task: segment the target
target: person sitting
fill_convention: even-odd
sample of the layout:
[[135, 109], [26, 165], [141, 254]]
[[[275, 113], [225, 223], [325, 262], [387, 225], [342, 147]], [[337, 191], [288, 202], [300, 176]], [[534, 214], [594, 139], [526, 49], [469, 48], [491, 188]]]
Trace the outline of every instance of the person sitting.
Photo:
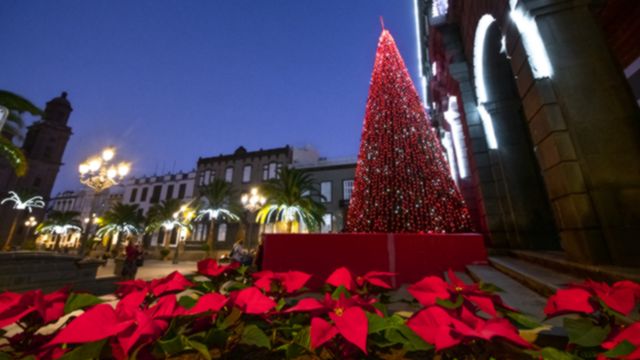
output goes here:
[[240, 237], [233, 246], [230, 255], [231, 261], [236, 261], [244, 265], [252, 265], [252, 258], [250, 255], [248, 250], [243, 246], [244, 240]]

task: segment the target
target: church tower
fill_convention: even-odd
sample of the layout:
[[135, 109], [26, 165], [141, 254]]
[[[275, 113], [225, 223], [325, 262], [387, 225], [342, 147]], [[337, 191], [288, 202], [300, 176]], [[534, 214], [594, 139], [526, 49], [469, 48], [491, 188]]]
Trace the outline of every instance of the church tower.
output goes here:
[[[72, 130], [68, 125], [69, 116], [73, 109], [67, 98], [67, 92], [63, 92], [60, 96], [52, 99], [47, 104], [42, 118], [28, 127], [22, 148], [28, 163], [28, 170], [26, 175], [18, 178], [14, 174], [12, 169], [4, 162], [0, 162], [0, 198], [6, 197], [9, 191], [25, 191], [33, 195], [40, 195], [46, 200], [50, 199], [51, 192], [61, 165], [64, 152], [69, 139], [72, 134]], [[10, 205], [6, 204], [0, 207], [0, 239], [4, 239], [7, 235], [12, 222], [17, 213]], [[13, 243], [17, 244], [22, 238], [22, 217], [35, 216], [41, 221], [44, 214], [44, 209], [34, 209], [34, 214], [19, 213], [21, 220]]]

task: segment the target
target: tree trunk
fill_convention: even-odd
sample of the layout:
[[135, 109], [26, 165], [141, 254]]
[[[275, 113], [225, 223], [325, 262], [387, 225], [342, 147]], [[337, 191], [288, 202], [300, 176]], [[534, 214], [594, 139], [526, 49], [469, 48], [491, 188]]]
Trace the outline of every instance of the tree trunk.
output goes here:
[[163, 242], [163, 247], [167, 249], [170, 247], [171, 233], [171, 231], [167, 230], [165, 230]]
[[292, 229], [293, 221], [287, 221], [287, 233], [292, 233]]
[[12, 239], [14, 235], [16, 229], [20, 214], [18, 212], [15, 217], [13, 221], [8, 235], [4, 245], [3, 248], [4, 251], [10, 251]]
[[53, 235], [54, 243], [53, 251], [58, 251], [59, 249], [59, 245], [61, 237], [61, 235], [59, 234], [55, 234]]
[[209, 251], [212, 255], [213, 253], [213, 258], [215, 258], [215, 244], [217, 236], [217, 221], [213, 220], [212, 220], [210, 224], [209, 231], [207, 237], [207, 242], [209, 247]]

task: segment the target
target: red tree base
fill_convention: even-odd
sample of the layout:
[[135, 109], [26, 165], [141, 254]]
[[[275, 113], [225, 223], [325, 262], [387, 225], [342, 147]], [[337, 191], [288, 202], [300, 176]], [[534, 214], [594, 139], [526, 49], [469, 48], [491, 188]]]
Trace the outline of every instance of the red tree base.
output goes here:
[[398, 286], [418, 281], [427, 275], [440, 275], [448, 269], [462, 271], [467, 264], [486, 263], [487, 254], [482, 235], [473, 233], [449, 234], [361, 233], [343, 233], [339, 234], [264, 234], [264, 245], [263, 269], [275, 271], [299, 270], [315, 275], [310, 285], [316, 286], [338, 267], [345, 266], [356, 274], [363, 274], [369, 271], [388, 271], [397, 273], [394, 284]]

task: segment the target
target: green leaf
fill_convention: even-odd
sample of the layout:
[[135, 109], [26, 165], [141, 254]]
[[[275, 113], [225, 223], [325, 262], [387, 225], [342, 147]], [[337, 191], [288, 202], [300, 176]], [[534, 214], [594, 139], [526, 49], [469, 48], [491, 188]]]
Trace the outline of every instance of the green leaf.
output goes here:
[[528, 350], [524, 352], [528, 354], [535, 358], [541, 358], [545, 360], [580, 360], [582, 359], [571, 354], [551, 347], [546, 347], [538, 351], [534, 351]]
[[624, 340], [621, 342], [612, 349], [604, 353], [605, 356], [609, 358], [618, 358], [629, 354], [633, 352], [636, 348], [636, 346], [635, 346], [628, 341]]
[[197, 301], [197, 300], [190, 296], [183, 296], [179, 298], [178, 303], [183, 307], [187, 309], [189, 309], [196, 305]]
[[78, 360], [99, 359], [101, 358], [100, 354], [101, 354], [103, 348], [106, 343], [106, 339], [100, 341], [88, 343], [82, 345], [63, 355], [59, 360]]
[[280, 311], [286, 304], [286, 300], [285, 302], [284, 298], [280, 298], [278, 301], [277, 305], [275, 309], [277, 310], [275, 311]]
[[531, 329], [538, 328], [542, 326], [539, 322], [532, 317], [525, 314], [510, 311], [505, 313], [506, 316], [513, 321], [522, 328]]
[[76, 310], [103, 303], [103, 300], [93, 295], [85, 293], [71, 293], [68, 298], [65, 304], [64, 309], [64, 313], [68, 314]]
[[438, 298], [436, 298], [436, 303], [442, 307], [449, 309], [456, 309], [460, 307], [463, 303], [463, 299], [464, 300], [462, 296], [458, 296], [455, 302], [453, 302], [449, 300], [445, 300]]
[[231, 312], [227, 317], [225, 317], [221, 324], [220, 323], [219, 327], [221, 330], [225, 330], [233, 325], [238, 322], [242, 315], [241, 311], [235, 307], [234, 307]]
[[430, 344], [425, 341], [405, 324], [400, 325], [402, 326], [398, 326], [397, 331], [401, 333], [409, 342], [404, 347], [409, 351], [426, 351], [430, 350], [434, 348], [434, 346]]
[[387, 329], [396, 328], [404, 324], [404, 320], [399, 316], [395, 314], [389, 317], [381, 317], [376, 314], [367, 312], [366, 314], [368, 321], [368, 333], [370, 334], [379, 332]]
[[191, 348], [199, 352], [205, 359], [210, 360], [211, 360], [211, 356], [209, 352], [209, 349], [203, 344], [194, 340], [189, 340], [188, 338], [187, 343], [187, 345]]
[[306, 349], [310, 350], [311, 349], [310, 336], [310, 326], [307, 326], [302, 329], [294, 336], [293, 343], [294, 343], [301, 346]]
[[240, 343], [244, 344], [249, 345], [271, 349], [271, 345], [270, 340], [266, 334], [259, 328], [255, 325], [249, 325], [245, 327], [240, 340]]
[[350, 298], [351, 296], [349, 291], [342, 285], [341, 285], [334, 290], [331, 296], [332, 299], [336, 300], [340, 298], [342, 294], [346, 298]]
[[212, 328], [206, 335], [203, 342], [207, 345], [219, 348], [224, 348], [229, 337], [229, 333], [223, 330]]
[[171, 355], [176, 354], [184, 350], [186, 346], [188, 339], [181, 335], [179, 335], [172, 338], [164, 340], [165, 339], [158, 340], [157, 343], [165, 354], [166, 355]]
[[584, 318], [573, 319], [571, 318], [565, 318], [563, 324], [564, 329], [567, 331], [570, 343], [573, 343], [585, 347], [593, 347], [598, 346], [605, 340], [611, 329], [609, 325], [603, 328], [594, 324], [590, 319]]

